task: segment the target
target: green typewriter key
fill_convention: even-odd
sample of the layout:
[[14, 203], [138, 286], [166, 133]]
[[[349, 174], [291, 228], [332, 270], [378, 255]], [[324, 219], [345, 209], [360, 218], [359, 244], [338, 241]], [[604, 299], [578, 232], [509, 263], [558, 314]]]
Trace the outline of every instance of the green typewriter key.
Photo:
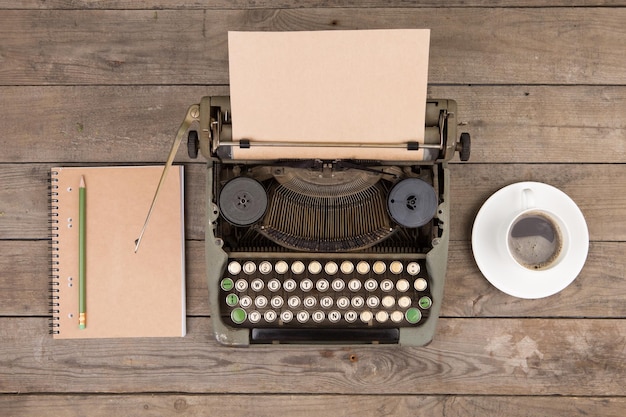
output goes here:
[[431, 307], [432, 305], [432, 301], [429, 297], [425, 296], [419, 299], [419, 306], [423, 309], [427, 309]]
[[235, 294], [228, 294], [226, 298], [226, 302], [228, 306], [233, 307], [237, 305], [239, 301], [239, 297]]
[[240, 308], [235, 308], [231, 313], [231, 318], [234, 323], [239, 324], [243, 323], [246, 319], [247, 316], [246, 311]]
[[405, 312], [405, 317], [408, 322], [412, 324], [415, 324], [420, 321], [420, 320], [422, 316], [420, 311], [416, 308], [410, 308]]
[[229, 291], [233, 288], [234, 284], [233, 280], [229, 278], [226, 278], [221, 281], [221, 288], [225, 291]]

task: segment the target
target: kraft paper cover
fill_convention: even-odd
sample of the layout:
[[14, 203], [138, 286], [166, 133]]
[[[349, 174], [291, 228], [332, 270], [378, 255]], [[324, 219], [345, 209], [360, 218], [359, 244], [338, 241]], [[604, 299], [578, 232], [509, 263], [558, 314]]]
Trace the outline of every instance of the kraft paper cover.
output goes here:
[[[54, 338], [92, 338], [184, 336], [186, 331], [184, 235], [183, 204], [183, 166], [175, 166], [170, 169], [137, 253], [134, 252], [134, 242], [141, 230], [162, 171], [160, 166], [143, 167], [88, 167], [52, 168], [52, 184], [57, 186], [58, 252], [59, 270], [57, 279], [59, 292], [58, 333]], [[79, 280], [78, 272], [78, 192], [81, 175], [85, 177], [86, 189], [86, 329], [78, 329], [78, 315]]]

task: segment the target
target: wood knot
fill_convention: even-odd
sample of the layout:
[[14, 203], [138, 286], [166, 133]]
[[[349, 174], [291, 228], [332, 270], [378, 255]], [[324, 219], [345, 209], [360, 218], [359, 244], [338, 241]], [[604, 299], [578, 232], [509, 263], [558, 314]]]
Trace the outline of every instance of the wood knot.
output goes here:
[[181, 411], [187, 409], [188, 406], [186, 400], [181, 398], [179, 399], [177, 399], [174, 403], [174, 409], [177, 411]]

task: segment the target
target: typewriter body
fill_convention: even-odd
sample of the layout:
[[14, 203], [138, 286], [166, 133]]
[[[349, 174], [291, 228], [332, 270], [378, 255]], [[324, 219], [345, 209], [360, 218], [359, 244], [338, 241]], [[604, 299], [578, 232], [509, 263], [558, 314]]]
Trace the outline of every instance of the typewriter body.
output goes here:
[[[464, 133], [457, 137], [456, 104], [453, 100], [427, 100], [424, 143], [405, 143], [407, 153], [421, 151], [419, 159], [398, 161], [384, 160], [300, 159], [298, 155], [300, 148], [346, 146], [351, 144], [254, 143], [246, 140], [232, 141], [231, 124], [230, 99], [226, 96], [203, 97], [200, 104], [190, 109], [192, 126], [187, 140], [190, 157], [196, 157], [199, 151], [207, 159], [206, 192], [206, 261], [211, 313], [216, 339], [226, 345], [243, 346], [253, 344], [302, 343], [378, 344], [389, 343], [414, 346], [427, 344], [433, 337], [442, 301], [448, 251], [450, 206], [448, 162], [458, 150], [463, 161], [469, 157], [469, 135]], [[252, 159], [234, 157], [234, 150], [264, 146], [270, 154], [273, 146], [292, 150], [292, 157]]]

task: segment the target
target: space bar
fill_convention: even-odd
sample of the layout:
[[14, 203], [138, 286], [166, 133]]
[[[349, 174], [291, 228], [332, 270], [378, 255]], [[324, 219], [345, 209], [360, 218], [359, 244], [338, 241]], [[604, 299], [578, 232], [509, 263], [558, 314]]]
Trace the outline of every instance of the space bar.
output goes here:
[[290, 328], [286, 329], [268, 328], [253, 328], [251, 334], [251, 342], [254, 343], [378, 343], [383, 344], [398, 343], [399, 337], [399, 329], [395, 328], [375, 329], [347, 329], [343, 328], [325, 329], [304, 329]]

